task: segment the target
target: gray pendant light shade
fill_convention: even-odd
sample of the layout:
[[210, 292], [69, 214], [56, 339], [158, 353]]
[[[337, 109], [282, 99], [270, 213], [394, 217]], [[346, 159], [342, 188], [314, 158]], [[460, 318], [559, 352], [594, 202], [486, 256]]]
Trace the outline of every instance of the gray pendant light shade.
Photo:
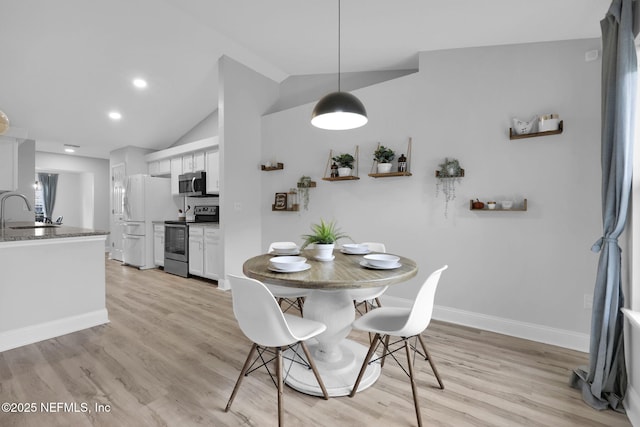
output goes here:
[[5, 113], [2, 111], [0, 111], [0, 135], [4, 133], [9, 128], [10, 124], [9, 120]]
[[362, 102], [356, 97], [350, 93], [337, 91], [329, 94], [320, 99], [313, 110], [311, 122], [313, 126], [324, 129], [333, 130], [343, 130], [357, 128], [366, 124], [368, 120], [366, 110]]
[[341, 69], [340, 58], [340, 29], [341, 25], [340, 6], [340, 0], [338, 0], [338, 91], [330, 93], [319, 100], [312, 113], [311, 124], [316, 127], [331, 130], [343, 130], [357, 128], [365, 125], [368, 121], [366, 110], [363, 104], [358, 98], [351, 94], [346, 92], [342, 92], [340, 86], [340, 74]]

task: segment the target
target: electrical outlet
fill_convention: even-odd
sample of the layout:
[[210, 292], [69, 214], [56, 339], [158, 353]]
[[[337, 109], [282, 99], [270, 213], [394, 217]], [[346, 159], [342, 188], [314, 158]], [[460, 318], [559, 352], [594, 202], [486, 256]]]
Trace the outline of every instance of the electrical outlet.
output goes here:
[[242, 210], [242, 206], [241, 202], [235, 202], [234, 205], [234, 210], [236, 211], [240, 211]]
[[584, 294], [584, 309], [592, 309], [593, 299], [593, 295], [591, 294]]

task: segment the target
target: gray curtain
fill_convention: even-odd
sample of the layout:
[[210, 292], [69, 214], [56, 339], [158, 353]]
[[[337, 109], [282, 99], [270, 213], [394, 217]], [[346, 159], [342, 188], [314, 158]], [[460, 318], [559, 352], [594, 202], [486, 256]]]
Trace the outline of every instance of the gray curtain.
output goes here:
[[55, 204], [57, 184], [58, 178], [58, 174], [38, 173], [38, 180], [42, 186], [44, 209], [44, 214], [45, 218], [52, 219], [53, 212]]
[[621, 276], [621, 250], [618, 244], [618, 238], [624, 229], [628, 212], [631, 190], [637, 75], [636, 48], [634, 44], [633, 17], [634, 2], [630, 0], [614, 0], [601, 24], [603, 49], [602, 56], [602, 125], [601, 146], [603, 235], [593, 247], [592, 251], [600, 253], [595, 285], [591, 327], [590, 358], [588, 370], [576, 369], [571, 380], [573, 386], [582, 390], [583, 400], [596, 409], [610, 408], [624, 412], [622, 403], [627, 387], [627, 379], [624, 355], [623, 332], [623, 315], [619, 309], [624, 306]]

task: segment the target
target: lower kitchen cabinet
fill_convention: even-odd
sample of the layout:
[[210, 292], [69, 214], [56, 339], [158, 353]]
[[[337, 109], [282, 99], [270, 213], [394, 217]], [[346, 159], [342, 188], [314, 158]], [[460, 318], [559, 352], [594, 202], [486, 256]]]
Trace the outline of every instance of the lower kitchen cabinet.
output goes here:
[[220, 232], [219, 228], [209, 227], [205, 227], [204, 244], [204, 277], [215, 280], [219, 280], [220, 248]]
[[218, 227], [189, 225], [189, 274], [215, 280], [219, 279], [220, 265], [220, 231]]
[[204, 227], [200, 226], [195, 226], [189, 225], [189, 274], [204, 277]]
[[164, 266], [164, 225], [154, 225], [154, 264], [157, 266]]

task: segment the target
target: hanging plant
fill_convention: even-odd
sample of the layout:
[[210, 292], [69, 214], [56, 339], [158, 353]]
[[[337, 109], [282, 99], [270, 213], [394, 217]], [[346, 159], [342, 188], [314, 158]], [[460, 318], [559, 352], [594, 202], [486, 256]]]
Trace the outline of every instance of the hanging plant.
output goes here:
[[305, 210], [308, 210], [309, 196], [309, 188], [311, 187], [312, 179], [308, 176], [302, 176], [297, 183], [299, 197], [303, 200], [303, 206]]
[[461, 168], [458, 160], [445, 158], [445, 161], [439, 165], [440, 170], [435, 173], [438, 179], [436, 186], [436, 196], [437, 198], [441, 190], [445, 197], [445, 213], [444, 211], [445, 218], [448, 217], [448, 202], [455, 200], [456, 195], [455, 190], [455, 185], [460, 182], [460, 178], [464, 176], [464, 170]]

